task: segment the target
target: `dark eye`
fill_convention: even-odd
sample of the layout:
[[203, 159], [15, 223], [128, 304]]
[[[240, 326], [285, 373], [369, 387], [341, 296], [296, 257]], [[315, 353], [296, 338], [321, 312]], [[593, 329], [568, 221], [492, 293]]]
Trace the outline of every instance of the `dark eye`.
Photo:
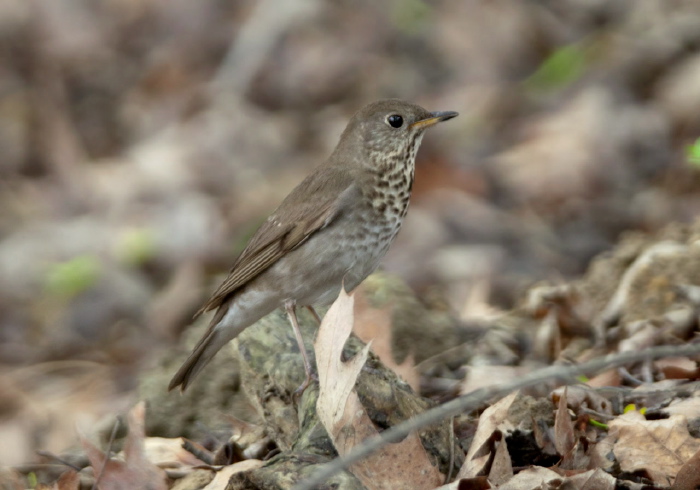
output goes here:
[[402, 116], [395, 114], [396, 115], [391, 115], [387, 117], [387, 121], [390, 126], [394, 128], [400, 128], [403, 124], [403, 120]]

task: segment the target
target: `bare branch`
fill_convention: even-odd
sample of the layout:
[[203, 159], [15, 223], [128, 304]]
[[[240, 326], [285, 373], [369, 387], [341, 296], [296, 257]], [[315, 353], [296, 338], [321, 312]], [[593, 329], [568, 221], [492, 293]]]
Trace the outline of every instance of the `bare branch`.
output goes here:
[[700, 343], [686, 345], [654, 347], [644, 351], [632, 351], [608, 355], [577, 365], [564, 366], [558, 365], [540, 369], [513, 381], [487, 388], [482, 388], [427, 411], [412, 419], [390, 428], [376, 437], [371, 438], [344, 457], [335, 459], [327, 464], [308, 480], [294, 487], [294, 490], [313, 490], [333, 475], [345, 469], [380, 448], [395, 441], [399, 441], [413, 431], [435, 423], [447, 417], [453, 416], [465, 411], [473, 410], [490, 399], [502, 397], [513, 391], [537, 385], [551, 380], [571, 381], [582, 375], [591, 375], [609, 368], [618, 367], [629, 363], [668, 357], [690, 356], [700, 354]]

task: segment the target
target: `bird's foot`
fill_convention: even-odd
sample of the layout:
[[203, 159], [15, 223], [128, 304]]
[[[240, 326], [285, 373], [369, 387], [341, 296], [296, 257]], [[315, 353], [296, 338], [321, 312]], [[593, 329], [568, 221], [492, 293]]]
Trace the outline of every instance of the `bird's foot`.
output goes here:
[[313, 372], [307, 371], [306, 376], [304, 381], [293, 393], [295, 397], [300, 397], [309, 386], [314, 382], [318, 382], [318, 375]]

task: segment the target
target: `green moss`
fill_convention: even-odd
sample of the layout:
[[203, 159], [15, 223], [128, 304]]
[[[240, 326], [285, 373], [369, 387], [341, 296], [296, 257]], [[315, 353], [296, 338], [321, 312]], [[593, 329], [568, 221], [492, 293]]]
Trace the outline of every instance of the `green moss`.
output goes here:
[[686, 147], [686, 157], [688, 162], [692, 167], [700, 169], [700, 138], [697, 138], [694, 143]]
[[432, 9], [424, 0], [395, 0], [393, 4], [392, 13], [392, 20], [397, 29], [405, 33], [412, 34], [421, 31], [427, 25]]
[[530, 90], [541, 92], [561, 89], [569, 85], [580, 78], [585, 71], [588, 64], [587, 50], [584, 46], [577, 44], [572, 44], [558, 48], [542, 62], [536, 70], [525, 82], [525, 86]]
[[132, 266], [139, 266], [150, 260], [156, 255], [157, 251], [155, 236], [151, 230], [143, 228], [134, 228], [126, 231], [122, 234], [116, 248], [116, 254], [119, 261], [124, 264]]
[[95, 256], [89, 255], [83, 255], [64, 262], [57, 263], [50, 266], [45, 277], [45, 285], [48, 292], [53, 295], [67, 298], [71, 298], [90, 288], [96, 283], [100, 276], [101, 272], [101, 265], [99, 261]]

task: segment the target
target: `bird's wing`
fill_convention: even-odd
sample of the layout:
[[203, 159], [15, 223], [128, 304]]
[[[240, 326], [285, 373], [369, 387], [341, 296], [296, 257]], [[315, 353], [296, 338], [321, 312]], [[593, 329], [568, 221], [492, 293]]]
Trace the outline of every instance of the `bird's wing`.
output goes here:
[[[343, 173], [323, 171], [309, 177], [296, 188], [292, 192], [272, 215], [258, 229], [231, 269], [229, 275], [195, 316], [222, 306], [235, 291], [264, 271], [290, 251], [300, 245], [313, 234], [329, 225], [342, 214], [344, 209], [357, 197], [358, 190], [349, 177]], [[330, 197], [319, 202], [318, 195], [325, 195]], [[302, 202], [297, 199], [300, 195], [308, 198]]]

